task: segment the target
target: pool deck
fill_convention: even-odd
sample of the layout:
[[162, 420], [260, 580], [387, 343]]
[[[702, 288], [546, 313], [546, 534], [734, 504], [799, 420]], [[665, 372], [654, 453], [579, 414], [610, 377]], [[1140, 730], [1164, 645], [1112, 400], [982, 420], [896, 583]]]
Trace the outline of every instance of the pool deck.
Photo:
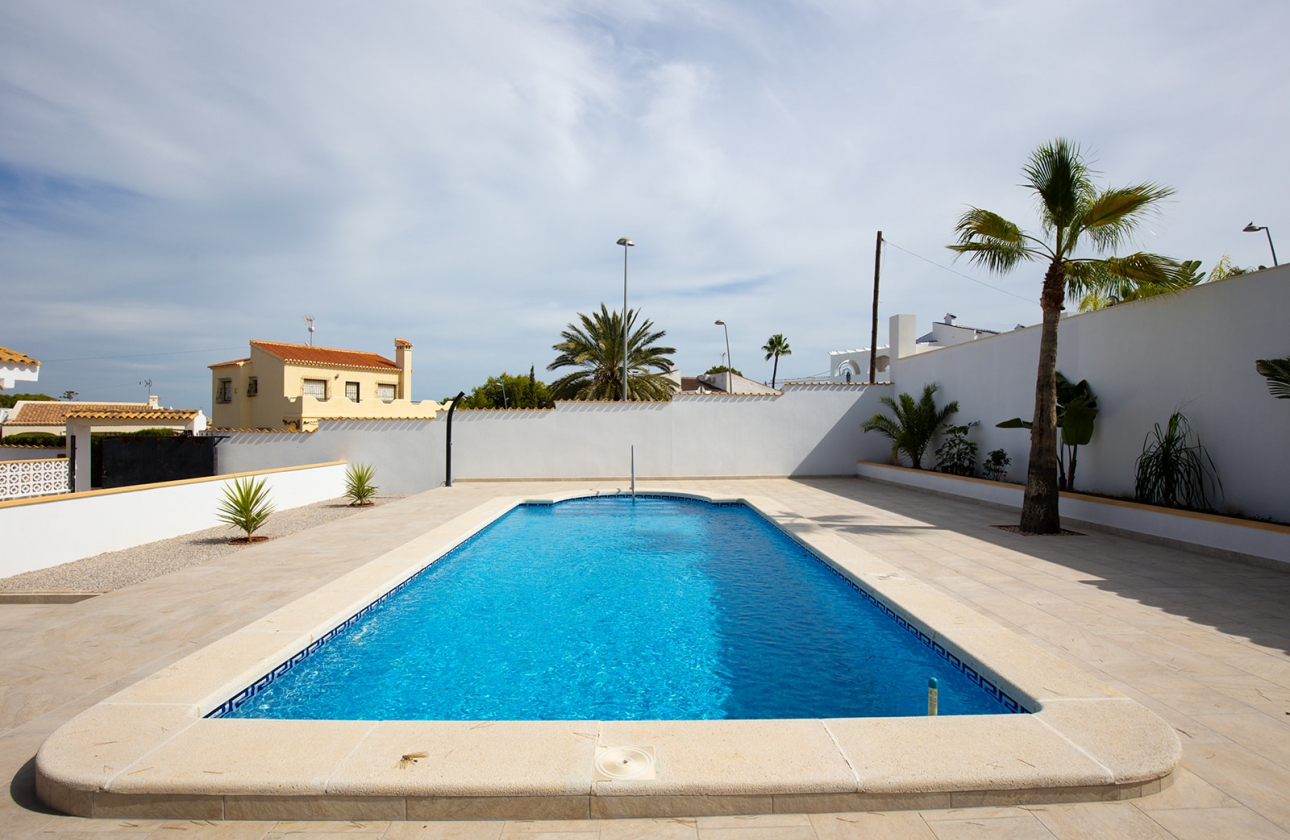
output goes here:
[[0, 632], [8, 643], [0, 653], [0, 761], [13, 780], [3, 814], [6, 837], [53, 836], [114, 832], [140, 837], [384, 836], [467, 837], [556, 834], [571, 836], [959, 837], [986, 836], [1290, 837], [1290, 616], [1285, 612], [1290, 576], [1105, 534], [1058, 538], [1022, 538], [991, 526], [1012, 522], [1012, 513], [855, 479], [666, 482], [715, 496], [766, 496], [975, 612], [980, 613], [1151, 709], [1175, 727], [1183, 744], [1182, 764], [1170, 789], [1135, 801], [895, 812], [559, 822], [352, 823], [246, 822], [226, 825], [140, 820], [86, 820], [45, 813], [34, 797], [33, 755], [48, 734], [80, 712], [166, 666], [495, 497], [614, 487], [614, 483], [466, 483], [414, 497], [335, 523], [78, 604], [0, 605]]

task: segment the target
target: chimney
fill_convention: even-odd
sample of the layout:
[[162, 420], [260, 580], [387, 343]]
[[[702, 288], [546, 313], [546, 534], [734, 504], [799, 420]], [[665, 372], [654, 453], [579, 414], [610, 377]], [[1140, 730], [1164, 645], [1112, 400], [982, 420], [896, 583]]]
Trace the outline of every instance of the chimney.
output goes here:
[[156, 395], [149, 395], [148, 400], [148, 405], [150, 409], [159, 409], [159, 397]]
[[400, 384], [397, 397], [401, 399], [411, 400], [412, 388], [412, 352], [413, 344], [401, 338], [395, 338], [395, 357], [396, 364], [400, 370]]

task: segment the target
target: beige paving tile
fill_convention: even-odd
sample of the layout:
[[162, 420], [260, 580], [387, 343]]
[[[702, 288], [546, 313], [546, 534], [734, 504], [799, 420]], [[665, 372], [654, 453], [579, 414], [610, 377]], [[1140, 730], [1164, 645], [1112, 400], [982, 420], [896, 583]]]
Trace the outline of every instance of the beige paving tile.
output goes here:
[[801, 826], [761, 826], [756, 824], [741, 827], [703, 828], [698, 829], [699, 840], [816, 840], [816, 835], [811, 825]]
[[1265, 714], [1251, 713], [1246, 714], [1198, 715], [1193, 719], [1237, 743], [1243, 744], [1256, 753], [1290, 770], [1290, 716], [1284, 715], [1281, 720]]
[[165, 822], [150, 835], [150, 840], [262, 840], [277, 826], [273, 823], [259, 822], [224, 822], [185, 820]]
[[1055, 836], [1032, 814], [1000, 817], [988, 819], [980, 818], [928, 822], [937, 840], [1008, 840], [1055, 840]]
[[751, 826], [762, 828], [774, 827], [805, 826], [813, 825], [810, 816], [805, 814], [770, 814], [766, 815], [741, 815], [698, 817], [696, 821], [698, 829], [739, 828], [745, 828]]
[[272, 827], [272, 833], [283, 834], [293, 834], [301, 832], [324, 830], [332, 834], [342, 834], [352, 836], [356, 838], [366, 835], [385, 835], [392, 823], [385, 821], [352, 821], [319, 823], [315, 821], [280, 821]]
[[457, 821], [431, 822], [410, 821], [392, 824], [383, 836], [383, 840], [498, 840], [505, 825], [502, 821], [477, 822]]
[[865, 812], [811, 815], [811, 822], [818, 840], [861, 840], [865, 838], [882, 838], [886, 840], [934, 840], [935, 836], [931, 829], [918, 812]]
[[1131, 803], [1140, 810], [1149, 813], [1161, 810], [1172, 810], [1188, 808], [1200, 808], [1205, 809], [1229, 807], [1244, 807], [1238, 802], [1184, 767], [1180, 767], [1175, 773], [1172, 785], [1158, 793], [1135, 800]]
[[1061, 840], [1103, 840], [1108, 837], [1117, 840], [1172, 840], [1172, 836], [1150, 817], [1129, 803], [1091, 803], [1083, 804], [1033, 806], [1028, 809], [1054, 835]]
[[1179, 840], [1255, 840], [1288, 840], [1290, 834], [1253, 812], [1245, 809], [1193, 809], [1154, 812], [1150, 816]]
[[1248, 748], [1236, 745], [1206, 744], [1184, 753], [1183, 765], [1204, 780], [1284, 829], [1290, 830], [1290, 771], [1264, 759]]
[[668, 818], [666, 819], [620, 819], [598, 821], [600, 840], [663, 840], [697, 840], [698, 830], [695, 818]]

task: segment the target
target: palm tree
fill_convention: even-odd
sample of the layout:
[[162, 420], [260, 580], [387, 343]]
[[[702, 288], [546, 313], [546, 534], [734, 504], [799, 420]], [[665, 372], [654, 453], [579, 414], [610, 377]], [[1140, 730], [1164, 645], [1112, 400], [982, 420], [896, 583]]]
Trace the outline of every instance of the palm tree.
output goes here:
[[[1024, 170], [1026, 185], [1038, 198], [1042, 237], [1030, 234], [993, 212], [973, 207], [963, 214], [955, 227], [958, 243], [948, 247], [988, 270], [1007, 273], [1023, 261], [1044, 260], [1048, 263], [1040, 296], [1043, 315], [1028, 472], [1020, 528], [1025, 533], [1051, 534], [1060, 532], [1058, 501], [1056, 413], [1056, 366], [1058, 321], [1067, 295], [1077, 298], [1091, 292], [1113, 293], [1130, 285], [1170, 285], [1179, 273], [1179, 263], [1158, 255], [1141, 252], [1119, 257], [1112, 252], [1129, 238], [1143, 217], [1174, 190], [1151, 182], [1120, 188], [1097, 189], [1078, 146], [1065, 139], [1058, 139], [1035, 150]], [[1087, 246], [1100, 257], [1076, 257], [1081, 246]]]
[[[550, 387], [553, 399], [594, 400], [621, 400], [622, 393], [623, 355], [622, 349], [624, 330], [621, 314], [616, 311], [610, 312], [602, 302], [601, 310], [589, 316], [578, 312], [581, 326], [571, 324], [561, 334], [563, 340], [552, 348], [560, 353], [546, 370], [568, 367], [582, 368], [553, 382]], [[628, 399], [649, 401], [668, 400], [678, 385], [665, 375], [674, 366], [669, 356], [677, 351], [673, 348], [653, 345], [665, 335], [664, 331], [651, 332], [654, 323], [647, 319], [637, 328], [636, 323], [638, 311], [629, 309], [627, 313], [628, 350], [627, 357]]]
[[1173, 293], [1206, 282], [1206, 275], [1200, 271], [1201, 260], [1186, 260], [1181, 262], [1167, 283], [1139, 284], [1132, 281], [1122, 280], [1113, 288], [1088, 292], [1080, 302], [1079, 311], [1099, 310], [1112, 305]]
[[769, 338], [767, 343], [761, 349], [766, 352], [765, 360], [769, 360], [774, 356], [774, 363], [771, 386], [773, 390], [776, 381], [778, 360], [781, 355], [791, 355], [791, 349], [787, 341], [782, 334], [774, 334]]
[[938, 383], [926, 384], [920, 399], [916, 402], [908, 393], [901, 393], [897, 401], [885, 395], [879, 402], [891, 409], [894, 418], [881, 414], [876, 414], [860, 426], [864, 432], [876, 431], [892, 439], [893, 460], [898, 462], [898, 456], [902, 452], [909, 458], [914, 469], [921, 469], [921, 460], [937, 429], [959, 410], [957, 401], [950, 402], [943, 409], [937, 409], [933, 396], [939, 387]]

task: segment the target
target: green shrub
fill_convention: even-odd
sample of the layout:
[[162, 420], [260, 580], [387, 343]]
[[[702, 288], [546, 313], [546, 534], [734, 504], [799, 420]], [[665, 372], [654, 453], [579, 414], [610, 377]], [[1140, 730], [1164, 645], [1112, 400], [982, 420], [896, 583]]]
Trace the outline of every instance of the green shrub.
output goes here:
[[1170, 416], [1165, 430], [1157, 423], [1144, 441], [1143, 451], [1136, 463], [1135, 500], [1145, 503], [1202, 510], [1212, 510], [1209, 494], [1217, 490], [1221, 495], [1222, 487], [1211, 459], [1193, 432], [1186, 417], [1178, 410]]
[[247, 477], [235, 481], [225, 487], [224, 496], [218, 509], [217, 516], [220, 520], [245, 532], [247, 542], [250, 542], [254, 532], [263, 526], [274, 509], [269, 497], [264, 478], [257, 481]]
[[1012, 463], [1005, 449], [999, 448], [990, 452], [982, 464], [982, 475], [989, 480], [1002, 481], [1006, 478], [1008, 467]]
[[375, 473], [375, 467], [370, 464], [352, 464], [347, 467], [345, 482], [346, 490], [345, 496], [350, 500], [350, 506], [364, 506], [373, 504], [372, 500], [379, 488], [372, 483]]
[[3, 443], [7, 445], [38, 446], [57, 447], [61, 448], [66, 446], [66, 438], [63, 436], [39, 432], [26, 432], [7, 436], [3, 438]]
[[936, 451], [936, 470], [945, 473], [970, 477], [975, 475], [978, 444], [968, 440], [968, 434], [972, 428], [979, 425], [979, 420], [963, 425], [944, 424], [941, 428], [943, 439], [941, 446]]

